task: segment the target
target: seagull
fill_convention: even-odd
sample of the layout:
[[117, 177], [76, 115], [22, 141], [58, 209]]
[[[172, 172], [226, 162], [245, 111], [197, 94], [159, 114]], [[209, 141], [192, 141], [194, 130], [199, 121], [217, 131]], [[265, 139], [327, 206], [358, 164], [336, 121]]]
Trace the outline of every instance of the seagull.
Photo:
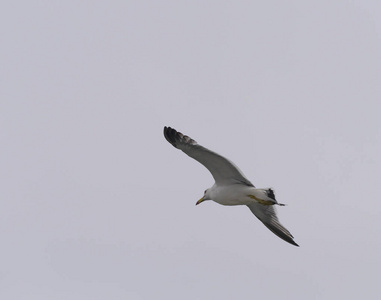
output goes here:
[[176, 148], [182, 150], [183, 152], [203, 165], [209, 170], [215, 180], [215, 184], [210, 188], [205, 190], [204, 195], [196, 204], [197, 205], [207, 200], [212, 200], [222, 205], [232, 206], [233, 205], [247, 205], [251, 211], [264, 225], [276, 235], [285, 241], [291, 244], [299, 247], [292, 235], [279, 221], [275, 210], [274, 205], [284, 206], [285, 205], [277, 202], [273, 189], [269, 188], [265, 189], [256, 188], [244, 175], [236, 165], [226, 158], [200, 145], [194, 140], [170, 127], [164, 127], [164, 135], [167, 141]]

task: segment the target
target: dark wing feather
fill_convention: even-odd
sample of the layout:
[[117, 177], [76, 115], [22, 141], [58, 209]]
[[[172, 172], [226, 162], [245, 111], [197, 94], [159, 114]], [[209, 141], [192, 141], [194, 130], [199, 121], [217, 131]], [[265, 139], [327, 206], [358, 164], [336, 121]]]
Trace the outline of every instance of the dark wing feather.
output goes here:
[[292, 234], [282, 225], [280, 223], [278, 219], [273, 205], [261, 205], [263, 204], [253, 202], [252, 204], [248, 205], [249, 208], [256, 217], [270, 230], [279, 237], [287, 242], [296, 246], [300, 246], [293, 240]]

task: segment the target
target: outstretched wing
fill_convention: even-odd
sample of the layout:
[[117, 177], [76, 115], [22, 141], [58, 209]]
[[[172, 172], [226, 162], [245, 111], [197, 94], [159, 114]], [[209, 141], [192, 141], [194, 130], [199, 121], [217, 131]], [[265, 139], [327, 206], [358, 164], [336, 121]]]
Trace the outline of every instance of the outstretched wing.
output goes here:
[[164, 135], [167, 141], [171, 144], [199, 162], [209, 170], [214, 178], [216, 184], [239, 183], [255, 187], [232, 162], [220, 155], [200, 145], [194, 140], [170, 127], [164, 127]]
[[248, 206], [249, 208], [256, 217], [270, 230], [279, 237], [287, 242], [296, 246], [300, 246], [293, 240], [292, 234], [282, 225], [280, 223], [278, 219], [273, 205], [263, 205], [259, 203], [254, 202]]

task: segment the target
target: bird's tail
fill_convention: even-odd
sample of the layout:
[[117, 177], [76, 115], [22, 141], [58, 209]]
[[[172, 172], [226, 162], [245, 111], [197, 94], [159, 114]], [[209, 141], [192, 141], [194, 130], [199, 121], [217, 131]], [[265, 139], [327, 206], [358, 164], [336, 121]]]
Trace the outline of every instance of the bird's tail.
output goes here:
[[268, 197], [274, 200], [276, 202], [273, 204], [276, 204], [280, 206], [284, 206], [287, 204], [279, 203], [278, 203], [275, 197], [275, 194], [273, 189], [272, 188], [268, 188], [267, 190], [266, 188], [266, 193]]
[[274, 190], [271, 188], [267, 188], [269, 189], [266, 189], [267, 196], [272, 199], [276, 201]]

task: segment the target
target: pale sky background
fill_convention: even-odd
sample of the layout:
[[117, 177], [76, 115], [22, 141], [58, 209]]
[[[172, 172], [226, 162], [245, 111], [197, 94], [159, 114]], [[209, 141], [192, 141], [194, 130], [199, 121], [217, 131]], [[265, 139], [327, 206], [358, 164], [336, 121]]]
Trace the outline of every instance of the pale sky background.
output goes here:
[[[0, 225], [1, 234], [0, 299], [317, 299], [375, 299], [380, 296], [381, 240], [381, 133], [381, 1], [159, 1], [2, 1], [0, 8], [1, 41], [0, 54], [0, 182], [1, 192]], [[196, 207], [195, 203], [214, 181], [204, 167], [167, 143], [162, 134], [163, 126], [171, 126], [235, 162], [257, 187], [274, 187], [278, 200], [289, 205], [278, 209], [280, 221], [292, 232], [300, 248], [288, 244], [274, 235], [245, 207], [224, 207], [210, 201]]]

